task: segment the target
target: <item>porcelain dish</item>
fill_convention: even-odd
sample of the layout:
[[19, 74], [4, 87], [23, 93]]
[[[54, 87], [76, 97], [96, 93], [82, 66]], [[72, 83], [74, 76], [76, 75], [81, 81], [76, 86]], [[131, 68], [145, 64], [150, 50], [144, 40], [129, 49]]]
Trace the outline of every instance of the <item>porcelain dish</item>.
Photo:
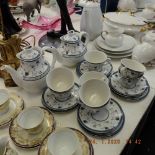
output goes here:
[[97, 113], [93, 113], [88, 109], [82, 106], [80, 106], [77, 113], [78, 119], [78, 121], [81, 127], [87, 132], [92, 135], [102, 137], [109, 137], [113, 136], [121, 130], [123, 126], [125, 118], [123, 117], [125, 117], [121, 107], [120, 106], [115, 100], [111, 99], [108, 104], [107, 104], [103, 107], [98, 109], [96, 112]]
[[24, 107], [24, 102], [22, 98], [16, 94], [15, 93], [11, 93], [10, 95], [10, 99], [9, 108], [7, 112], [3, 113], [0, 114], [0, 119], [1, 117], [0, 122], [0, 127], [1, 127], [10, 123], [12, 119], [14, 119], [20, 112]]
[[122, 86], [121, 81], [121, 77], [119, 73], [118, 72], [114, 72], [116, 73], [113, 73], [110, 79], [110, 87], [113, 92], [121, 97], [122, 97], [126, 100], [136, 101], [140, 100], [144, 98], [148, 95], [150, 88], [150, 87], [145, 77], [139, 78], [141, 79], [137, 82], [136, 87], [132, 88], [133, 89], [128, 89]]
[[[89, 139], [80, 131], [76, 129], [72, 128], [69, 129], [71, 129], [75, 132], [79, 140], [80, 146], [81, 146], [75, 154], [76, 155], [94, 155], [94, 150], [92, 145]], [[46, 137], [42, 143], [39, 149], [38, 154], [39, 155], [48, 155], [47, 146], [47, 141], [48, 137]]]
[[78, 98], [78, 93], [79, 87], [76, 83], [71, 91], [71, 95], [70, 98], [64, 101], [59, 101], [56, 99], [55, 98], [52, 91], [49, 88], [45, 89], [45, 90], [42, 95], [42, 104], [50, 110], [54, 111], [55, 112], [66, 112], [66, 111], [74, 109], [78, 104], [79, 103]]
[[12, 140], [15, 144], [16, 145], [22, 148], [33, 148], [39, 146], [42, 142], [45, 137], [50, 133], [54, 131], [55, 127], [55, 121], [53, 116], [52, 113], [47, 110], [43, 108], [40, 108], [44, 110], [44, 115], [45, 115], [44, 119], [43, 126], [42, 130], [38, 133], [34, 134], [30, 134], [19, 126], [17, 123], [17, 118], [14, 119], [11, 124], [9, 128], [9, 133]]
[[[89, 72], [89, 71], [88, 67], [89, 69], [88, 64], [86, 61], [83, 61], [79, 63], [76, 68], [76, 72], [78, 76], [80, 76], [84, 73]], [[108, 78], [112, 72], [113, 68], [112, 64], [111, 63], [110, 61], [109, 63], [107, 63], [104, 65], [103, 65], [101, 73], [103, 73], [104, 76], [105, 74]]]

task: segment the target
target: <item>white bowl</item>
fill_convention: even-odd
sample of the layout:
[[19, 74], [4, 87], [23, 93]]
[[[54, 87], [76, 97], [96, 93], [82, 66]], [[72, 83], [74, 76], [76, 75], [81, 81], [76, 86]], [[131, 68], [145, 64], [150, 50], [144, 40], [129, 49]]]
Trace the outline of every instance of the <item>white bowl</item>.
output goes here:
[[103, 74], [103, 73], [95, 71], [91, 71], [87, 72], [83, 74], [82, 75], [79, 79], [79, 84], [82, 85], [89, 80], [93, 79], [97, 79], [102, 80], [106, 83], [108, 84], [109, 81], [107, 77], [105, 77], [107, 76]]
[[93, 51], [91, 52], [87, 52], [84, 56], [84, 58], [87, 62], [95, 64], [99, 64], [105, 62], [107, 59], [107, 55], [103, 52], [97, 51]]
[[74, 76], [72, 72], [71, 70], [70, 72], [70, 70], [66, 68], [60, 67], [61, 68], [56, 68], [49, 72], [46, 78], [47, 86], [52, 90], [56, 92], [62, 92], [70, 90], [74, 85]]
[[81, 86], [79, 90], [79, 94], [80, 98], [83, 103], [84, 104], [89, 107], [94, 108], [98, 108], [104, 106], [110, 99], [110, 97], [111, 95], [109, 86], [103, 81], [97, 79], [93, 79], [91, 80], [90, 80], [86, 82]]
[[79, 147], [79, 141], [76, 134], [75, 133], [75, 132], [70, 129], [66, 128], [63, 128], [56, 131], [56, 132], [51, 134], [48, 138], [47, 144], [47, 148], [50, 155], [74, 155], [77, 150]]
[[40, 128], [43, 122], [44, 118], [44, 112], [41, 108], [37, 107], [32, 107], [28, 108], [24, 110], [18, 115], [17, 120], [18, 125], [22, 128], [31, 132], [31, 131], [34, 132]]

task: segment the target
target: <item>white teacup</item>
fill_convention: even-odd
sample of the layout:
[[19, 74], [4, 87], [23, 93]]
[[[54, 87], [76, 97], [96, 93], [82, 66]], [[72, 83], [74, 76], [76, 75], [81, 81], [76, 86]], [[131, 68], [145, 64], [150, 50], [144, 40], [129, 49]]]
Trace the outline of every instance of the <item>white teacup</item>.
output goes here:
[[155, 17], [155, 13], [153, 9], [146, 7], [148, 8], [143, 9], [142, 14], [143, 17], [149, 20], [149, 19], [153, 19]]
[[47, 86], [52, 90], [54, 95], [56, 99], [60, 101], [64, 101], [68, 99], [71, 95], [71, 91], [74, 85], [74, 77], [73, 72], [66, 68], [61, 67], [53, 69], [49, 72], [46, 78]]
[[89, 80], [82, 85], [79, 90], [79, 95], [80, 99], [82, 102], [86, 107], [94, 109], [102, 107], [109, 102], [110, 98], [111, 95], [109, 86], [103, 81], [101, 80], [95, 79], [91, 79], [93, 80]]
[[10, 97], [9, 93], [5, 90], [4, 89], [0, 89], [0, 114], [2, 114], [8, 112], [9, 108], [10, 101]]
[[82, 85], [89, 80], [94, 79], [102, 80], [106, 83], [108, 84], [109, 82], [108, 78], [107, 77], [107, 76], [100, 72], [92, 71], [88, 72], [87, 72], [83, 74], [82, 75], [79, 79], [79, 84]]
[[48, 137], [47, 145], [48, 155], [74, 155], [79, 147], [79, 141], [77, 136], [74, 131], [70, 130], [72, 129], [65, 128], [61, 128], [63, 129], [60, 129], [53, 133]]
[[96, 71], [101, 72], [102, 70], [103, 65], [107, 64], [109, 61], [112, 61], [106, 57], [108, 56], [103, 52], [99, 51], [93, 51], [91, 52], [87, 52], [84, 56], [84, 58], [88, 64], [88, 67], [89, 71]]
[[35, 134], [39, 133], [42, 129], [43, 128], [44, 116], [44, 112], [41, 108], [37, 107], [31, 107], [29, 108], [28, 108], [24, 110], [18, 115], [17, 119], [17, 123], [21, 128], [26, 130], [28, 133]]

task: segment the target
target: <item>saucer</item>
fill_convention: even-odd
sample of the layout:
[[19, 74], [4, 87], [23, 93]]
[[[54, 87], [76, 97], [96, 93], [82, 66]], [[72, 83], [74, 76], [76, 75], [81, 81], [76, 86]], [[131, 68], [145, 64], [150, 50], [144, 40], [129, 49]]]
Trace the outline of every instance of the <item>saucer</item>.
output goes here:
[[20, 112], [24, 107], [24, 102], [22, 98], [14, 93], [11, 93], [10, 96], [11, 97], [10, 100], [9, 109], [8, 111], [4, 113], [0, 113], [0, 127], [1, 127], [10, 123], [12, 119], [14, 119]]
[[[81, 147], [81, 150], [77, 151], [75, 155], [94, 155], [94, 150], [92, 145], [89, 139], [80, 131], [76, 129], [71, 128], [77, 135], [78, 136]], [[42, 143], [39, 149], [38, 155], [48, 155], [47, 146], [47, 141], [48, 137], [46, 137]]]
[[[127, 51], [133, 49], [136, 44], [136, 40], [132, 37], [128, 35], [124, 34], [123, 35], [123, 39], [124, 37], [123, 41], [122, 46], [114, 48], [111, 47], [107, 45], [101, 36], [101, 34], [95, 41], [96, 43], [101, 49], [114, 52], [122, 52]], [[103, 38], [104, 36], [102, 32]]]
[[[85, 61], [83, 61], [79, 63], [78, 64], [76, 68], [76, 72], [78, 76], [81, 76], [83, 73], [88, 72], [89, 72], [88, 65], [89, 64]], [[103, 64], [102, 70], [103, 68], [102, 73], [108, 77], [111, 75], [113, 68], [112, 64], [109, 62], [107, 63], [104, 65]]]
[[50, 110], [57, 112], [64, 112], [74, 109], [78, 104], [78, 91], [79, 87], [78, 84], [75, 83], [74, 88], [72, 90], [71, 94], [72, 94], [70, 98], [66, 101], [61, 102], [61, 101], [56, 100], [51, 90], [48, 88], [43, 92], [42, 99], [42, 104], [47, 108]]
[[136, 87], [135, 87], [131, 89], [126, 88], [121, 85], [121, 81], [120, 80], [121, 78], [119, 73], [117, 72], [116, 72], [112, 74], [110, 78], [110, 86], [112, 90], [116, 90], [114, 91], [119, 93], [117, 94], [121, 94], [122, 96], [129, 97], [138, 97], [142, 95], [143, 95], [143, 94], [146, 90], [147, 89], [150, 87], [145, 77], [143, 77], [137, 82]]
[[[107, 137], [112, 136], [119, 132], [122, 128], [124, 123], [125, 118], [124, 113], [122, 109], [118, 103], [113, 99], [111, 99], [110, 102], [103, 107], [98, 109], [97, 113], [93, 114], [92, 114], [90, 110], [82, 106], [80, 106], [77, 113], [78, 121], [82, 128], [92, 135], [97, 136]], [[105, 110], [107, 113], [108, 114], [104, 116]]]
[[26, 131], [20, 127], [18, 126], [17, 121], [17, 117], [14, 119], [10, 125], [9, 129], [9, 133], [11, 138], [15, 144], [16, 145], [23, 148], [33, 148], [39, 146], [42, 142], [45, 137], [55, 129], [55, 124], [54, 117], [51, 112], [50, 112], [44, 108], [42, 107], [41, 107], [44, 111], [45, 116], [43, 124], [43, 129], [37, 134], [30, 134]]

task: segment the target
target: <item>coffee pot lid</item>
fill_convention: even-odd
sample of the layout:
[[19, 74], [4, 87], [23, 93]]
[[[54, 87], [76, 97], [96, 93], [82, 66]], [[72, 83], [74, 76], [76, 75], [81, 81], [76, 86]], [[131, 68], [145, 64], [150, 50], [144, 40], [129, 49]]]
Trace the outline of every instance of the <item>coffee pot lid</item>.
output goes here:
[[68, 31], [68, 33], [60, 38], [61, 40], [66, 42], [73, 43], [79, 42], [79, 37], [75, 32], [74, 30], [70, 30], [72, 31]]
[[32, 46], [27, 46], [29, 47], [24, 48], [24, 50], [17, 54], [17, 58], [21, 59], [19, 60], [28, 61], [32, 61], [38, 59], [40, 57], [41, 53], [40, 51], [36, 49], [31, 47]]

